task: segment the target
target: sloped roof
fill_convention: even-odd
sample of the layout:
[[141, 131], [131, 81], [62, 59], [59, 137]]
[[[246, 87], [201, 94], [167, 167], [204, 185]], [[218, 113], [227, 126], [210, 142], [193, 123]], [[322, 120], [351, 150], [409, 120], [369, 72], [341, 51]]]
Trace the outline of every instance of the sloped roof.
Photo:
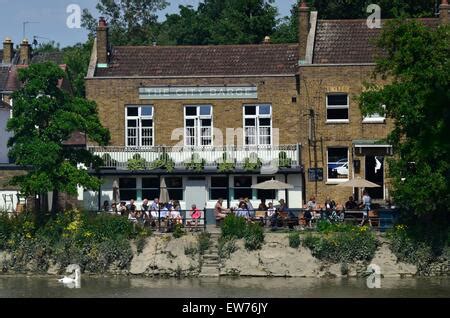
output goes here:
[[[368, 28], [366, 20], [319, 20], [317, 24], [316, 37], [314, 45], [313, 64], [336, 64], [369, 63], [374, 63], [377, 57], [381, 55], [382, 51], [376, 46], [376, 41], [381, 33], [382, 29], [372, 29]], [[418, 19], [428, 26], [435, 27], [439, 24], [439, 19], [431, 18], [427, 19]], [[383, 24], [387, 21], [383, 19]]]
[[224, 76], [249, 75], [295, 74], [297, 70], [298, 56], [298, 44], [261, 44], [259, 45], [229, 45], [207, 46], [140, 46], [134, 47], [130, 46], [114, 47], [112, 51], [110, 64], [108, 68], [98, 68], [95, 75], [102, 77], [131, 76]]
[[9, 72], [9, 68], [11, 67], [5, 66], [0, 66], [0, 91], [4, 91], [7, 84]]
[[64, 63], [64, 56], [63, 52], [39, 52], [32, 55], [31, 64], [47, 62], [52, 62], [57, 64], [60, 65]]

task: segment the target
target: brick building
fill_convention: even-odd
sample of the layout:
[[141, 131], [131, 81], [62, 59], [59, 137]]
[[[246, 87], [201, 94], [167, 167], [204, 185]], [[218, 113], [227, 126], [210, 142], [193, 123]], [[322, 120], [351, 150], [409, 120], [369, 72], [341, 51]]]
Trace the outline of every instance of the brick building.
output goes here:
[[[102, 123], [112, 132], [112, 143], [108, 148], [89, 145], [89, 149], [104, 158], [105, 166], [97, 174], [105, 180], [98, 192], [79, 192], [87, 208], [95, 209], [105, 200], [112, 201], [112, 188], [115, 181], [119, 185], [122, 200], [152, 198], [159, 196], [160, 182], [164, 177], [172, 198], [181, 200], [182, 208], [189, 207], [191, 203], [211, 208], [218, 197], [222, 197], [229, 206], [235, 205], [240, 197], [249, 197], [255, 206], [261, 198], [287, 199], [290, 208], [301, 208], [308, 196], [315, 195], [320, 203], [328, 196], [343, 204], [353, 190], [335, 186], [358, 175], [381, 185], [370, 192], [373, 198], [381, 200], [389, 199], [389, 185], [386, 176], [386, 157], [393, 155], [393, 148], [384, 141], [393, 124], [381, 114], [363, 119], [356, 97], [362, 92], [365, 82], [372, 80], [376, 56], [382, 53], [373, 44], [381, 29], [369, 29], [365, 20], [318, 20], [318, 12], [311, 12], [302, 0], [299, 9], [299, 44], [271, 44], [267, 37], [261, 45], [110, 47], [107, 22], [101, 17], [86, 82], [87, 97], [97, 102]], [[251, 189], [252, 185], [272, 178], [293, 184], [295, 189], [270, 193]], [[432, 26], [448, 21], [448, 5], [443, 0], [440, 19], [421, 19], [426, 24]], [[175, 163], [175, 171], [156, 169], [154, 165], [163, 155]], [[246, 162], [257, 157], [263, 165], [255, 171], [248, 171]], [[192, 171], [187, 164], [192, 158], [200, 159], [201, 172]], [[223, 156], [234, 166], [232, 171], [225, 171], [218, 168]], [[142, 168], [129, 169], [133, 158], [141, 162]]]

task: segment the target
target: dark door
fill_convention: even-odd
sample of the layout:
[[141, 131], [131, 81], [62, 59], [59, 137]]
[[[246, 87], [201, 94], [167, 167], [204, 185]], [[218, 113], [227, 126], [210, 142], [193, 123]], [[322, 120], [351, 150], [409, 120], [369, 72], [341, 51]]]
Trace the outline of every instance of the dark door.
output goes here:
[[366, 180], [370, 181], [379, 185], [379, 188], [373, 188], [367, 189], [371, 198], [374, 199], [384, 199], [384, 157], [380, 156], [365, 156], [365, 166]]

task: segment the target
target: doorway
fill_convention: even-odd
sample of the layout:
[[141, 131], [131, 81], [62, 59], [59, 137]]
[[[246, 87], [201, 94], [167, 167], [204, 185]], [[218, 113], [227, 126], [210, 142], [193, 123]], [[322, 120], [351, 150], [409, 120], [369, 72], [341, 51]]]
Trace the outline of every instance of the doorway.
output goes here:
[[380, 200], [384, 199], [384, 169], [385, 161], [383, 156], [365, 156], [365, 175], [367, 180], [381, 186], [378, 188], [371, 188], [367, 189], [369, 194], [372, 199], [376, 199]]

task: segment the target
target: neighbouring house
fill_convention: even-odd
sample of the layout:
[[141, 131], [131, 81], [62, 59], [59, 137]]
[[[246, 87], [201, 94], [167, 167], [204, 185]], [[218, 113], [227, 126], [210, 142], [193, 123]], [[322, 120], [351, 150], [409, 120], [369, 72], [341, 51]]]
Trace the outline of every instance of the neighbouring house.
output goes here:
[[[101, 123], [111, 131], [112, 139], [110, 147], [102, 147], [89, 143], [88, 148], [105, 160], [101, 171], [91, 171], [103, 179], [103, 186], [97, 191], [80, 191], [79, 197], [88, 209], [99, 209], [104, 200], [113, 201], [113, 184], [119, 185], [122, 201], [152, 199], [159, 196], [161, 179], [165, 180], [172, 199], [180, 200], [184, 209], [195, 203], [201, 208], [212, 208], [218, 198], [223, 198], [227, 206], [235, 206], [240, 198], [249, 197], [255, 207], [261, 198], [280, 200], [285, 198], [290, 208], [302, 208], [308, 196], [315, 195], [320, 203], [328, 196], [343, 204], [353, 190], [335, 187], [341, 182], [360, 176], [379, 184], [381, 188], [370, 191], [374, 199], [389, 199], [389, 182], [386, 176], [386, 157], [393, 155], [393, 148], [384, 141], [393, 124], [381, 114], [363, 118], [356, 97], [363, 91], [364, 83], [372, 79], [376, 56], [382, 53], [372, 43], [382, 30], [368, 28], [365, 20], [319, 20], [319, 12], [312, 12], [302, 0], [299, 6], [299, 44], [271, 44], [268, 37], [259, 45], [175, 46], [109, 46], [108, 25], [104, 18], [100, 18], [86, 82], [87, 98], [97, 102]], [[266, 191], [252, 189], [252, 185], [272, 178], [292, 184], [292, 190]], [[448, 5], [443, 0], [440, 19], [421, 19], [426, 25], [435, 26], [448, 20]], [[161, 166], [161, 159], [167, 159], [174, 164], [174, 171]], [[226, 170], [221, 163], [225, 158], [230, 164]], [[194, 158], [197, 165], [190, 165]]]
[[[19, 200], [18, 193], [18, 189], [8, 184], [11, 177], [26, 173], [23, 169], [15, 165], [8, 156], [8, 150], [7, 143], [11, 135], [6, 129], [7, 122], [12, 115], [12, 109], [15, 105], [11, 95], [22, 86], [18, 78], [18, 70], [34, 63], [53, 62], [59, 65], [65, 71], [67, 67], [63, 62], [63, 56], [62, 52], [33, 52], [32, 47], [25, 38], [18, 49], [14, 49], [14, 44], [10, 38], [6, 38], [3, 43], [3, 48], [0, 52], [1, 59], [0, 72], [0, 159], [0, 210], [6, 210], [11, 211], [15, 209]], [[71, 139], [64, 143], [68, 146], [80, 146], [85, 147], [86, 143], [83, 133], [74, 133]], [[67, 78], [62, 78], [58, 84], [61, 89], [71, 92], [71, 85]], [[77, 198], [71, 198], [61, 193], [62, 204], [75, 204]], [[49, 195], [49, 206], [51, 206], [51, 195]], [[24, 202], [24, 197], [20, 202]]]

